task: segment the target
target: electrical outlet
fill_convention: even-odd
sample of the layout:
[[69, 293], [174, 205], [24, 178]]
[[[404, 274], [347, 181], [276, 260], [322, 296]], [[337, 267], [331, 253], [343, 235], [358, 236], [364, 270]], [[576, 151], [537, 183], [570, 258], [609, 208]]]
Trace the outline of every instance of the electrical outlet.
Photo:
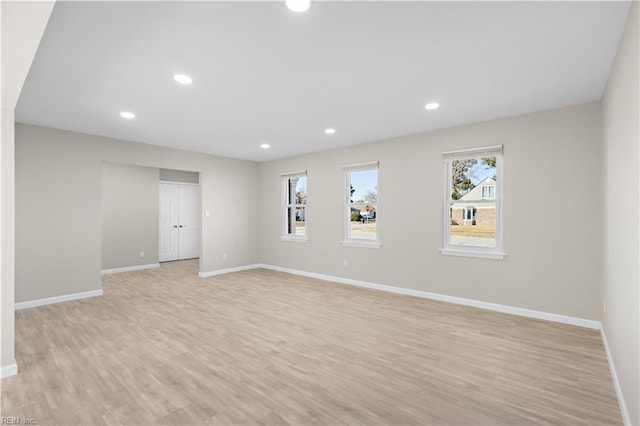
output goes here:
[[344, 259], [343, 264], [344, 267], [348, 267], [348, 260], [346, 259]]
[[145, 256], [145, 255], [144, 251], [140, 251], [139, 253], [139, 257], [142, 258], [146, 257]]
[[223, 261], [225, 261], [229, 258], [228, 257], [227, 253], [223, 253], [222, 258]]

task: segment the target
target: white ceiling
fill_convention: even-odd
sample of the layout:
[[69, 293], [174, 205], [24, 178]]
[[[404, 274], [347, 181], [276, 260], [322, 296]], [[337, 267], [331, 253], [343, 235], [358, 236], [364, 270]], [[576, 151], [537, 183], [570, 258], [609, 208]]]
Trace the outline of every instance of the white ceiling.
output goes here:
[[[250, 160], [261, 161], [596, 100], [602, 95], [629, 8], [629, 2], [316, 2], [308, 12], [296, 15], [279, 2], [57, 2], [16, 108], [17, 121]], [[194, 80], [192, 86], [181, 86], [172, 79], [175, 73], [189, 74]], [[439, 110], [425, 111], [424, 105], [432, 100], [442, 104]], [[135, 120], [125, 120], [118, 115], [123, 109], [137, 114]], [[336, 134], [328, 137], [322, 130], [334, 126]], [[268, 151], [258, 148], [263, 141], [272, 145]]]

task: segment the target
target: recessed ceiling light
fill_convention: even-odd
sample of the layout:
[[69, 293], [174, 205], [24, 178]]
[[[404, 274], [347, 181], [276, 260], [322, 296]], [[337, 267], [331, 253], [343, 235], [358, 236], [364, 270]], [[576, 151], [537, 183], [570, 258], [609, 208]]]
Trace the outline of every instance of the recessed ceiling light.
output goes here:
[[333, 128], [326, 128], [324, 131], [325, 134], [330, 135], [335, 134], [336, 130]]
[[430, 110], [434, 110], [440, 107], [439, 103], [433, 102], [429, 103], [428, 102], [425, 106], [425, 109]]
[[266, 143], [262, 143], [260, 146], [261, 149], [269, 149], [270, 147], [270, 145]]
[[123, 111], [121, 113], [120, 111], [120, 116], [127, 119], [131, 119], [135, 118], [135, 114], [131, 112]]
[[311, 6], [311, 0], [286, 0], [285, 2], [287, 7], [292, 11], [297, 12], [304, 12], [308, 10]]
[[186, 75], [179, 74], [174, 76], [174, 80], [182, 84], [187, 85], [192, 83], [192, 78]]

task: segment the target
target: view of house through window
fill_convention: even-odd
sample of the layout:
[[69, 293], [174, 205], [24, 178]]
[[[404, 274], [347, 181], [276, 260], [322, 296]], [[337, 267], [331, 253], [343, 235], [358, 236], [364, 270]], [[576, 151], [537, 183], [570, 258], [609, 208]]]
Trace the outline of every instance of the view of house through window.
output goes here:
[[501, 246], [498, 242], [499, 229], [498, 216], [499, 202], [496, 189], [499, 178], [497, 165], [501, 158], [499, 153], [489, 152], [487, 156], [480, 153], [474, 157], [473, 150], [470, 154], [458, 153], [458, 158], [447, 161], [449, 188], [447, 196], [449, 200], [448, 217], [445, 247], [471, 247], [491, 249], [495, 249]]
[[348, 198], [348, 209], [347, 239], [373, 240], [377, 240], [377, 232], [378, 180], [378, 172], [377, 167], [366, 170], [352, 170], [347, 172]]
[[285, 207], [284, 212], [284, 236], [306, 236], [306, 231], [305, 227], [306, 223], [307, 191], [307, 178], [305, 174], [292, 175], [284, 176]]

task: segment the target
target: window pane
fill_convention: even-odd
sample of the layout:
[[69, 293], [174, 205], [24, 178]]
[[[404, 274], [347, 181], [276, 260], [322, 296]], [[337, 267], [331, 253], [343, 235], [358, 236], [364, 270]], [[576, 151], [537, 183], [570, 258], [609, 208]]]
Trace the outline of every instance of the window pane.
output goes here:
[[302, 177], [291, 178], [286, 181], [288, 182], [287, 189], [287, 204], [306, 204], [307, 200], [306, 180], [307, 180], [306, 176], [300, 176]]
[[296, 204], [306, 204], [307, 200], [307, 191], [306, 187], [307, 179], [306, 175], [301, 177], [297, 178], [297, 183], [295, 187]]
[[378, 198], [377, 191], [377, 177], [378, 169], [372, 170], [356, 171], [350, 173], [350, 185], [351, 203], [363, 203], [367, 202], [372, 203], [376, 203]]
[[306, 223], [306, 207], [297, 207], [296, 210], [296, 218], [295, 216], [296, 224], [296, 235], [305, 235], [306, 233], [305, 227]]
[[285, 226], [284, 235], [294, 235], [305, 236], [307, 192], [307, 176], [297, 176], [291, 177], [285, 179]]
[[358, 203], [351, 204], [350, 214], [349, 235], [351, 239], [358, 239], [377, 240], [377, 210], [374, 204]]
[[[465, 160], [455, 160], [451, 162], [451, 187], [450, 200], [475, 200], [480, 199], [495, 198], [496, 166], [496, 157], [479, 157]], [[486, 189], [493, 185], [495, 190]]]
[[377, 240], [377, 204], [378, 200], [377, 185], [377, 179], [378, 169], [357, 171], [350, 172], [349, 176], [350, 186], [350, 220], [348, 226], [349, 238], [354, 239]]
[[305, 235], [306, 215], [306, 207], [287, 207], [287, 234], [294, 235]]
[[478, 203], [474, 205], [474, 201], [495, 199], [496, 169], [496, 157], [480, 157], [464, 160], [455, 160], [451, 162], [451, 202], [450, 206], [451, 218], [449, 244], [453, 245], [483, 247], [496, 247], [496, 220], [495, 203]]
[[496, 247], [496, 211], [494, 203], [483, 203], [473, 207], [460, 207], [459, 203], [451, 203], [451, 218], [449, 243], [453, 245], [483, 247], [488, 247], [492, 248]]

